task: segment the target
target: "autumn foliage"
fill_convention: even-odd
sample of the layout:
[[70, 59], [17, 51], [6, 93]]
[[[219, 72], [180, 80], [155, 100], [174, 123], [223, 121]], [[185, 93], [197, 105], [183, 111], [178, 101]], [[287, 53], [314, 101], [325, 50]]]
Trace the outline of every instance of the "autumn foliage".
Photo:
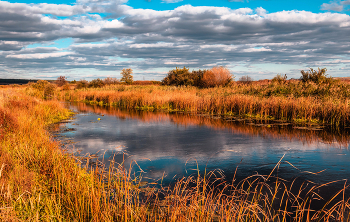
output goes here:
[[225, 86], [232, 82], [232, 75], [228, 69], [224, 67], [220, 66], [216, 66], [218, 67], [213, 67], [213, 68], [205, 72], [202, 79], [202, 83], [203, 87], [208, 87]]

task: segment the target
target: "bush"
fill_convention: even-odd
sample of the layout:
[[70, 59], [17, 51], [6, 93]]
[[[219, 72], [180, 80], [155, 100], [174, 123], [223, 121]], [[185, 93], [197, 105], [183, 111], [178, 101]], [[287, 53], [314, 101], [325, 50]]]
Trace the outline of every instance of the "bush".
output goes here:
[[31, 88], [32, 87], [40, 91], [44, 91], [44, 90], [46, 86], [46, 85], [51, 84], [47, 81], [45, 80], [39, 80], [35, 83], [31, 84]]
[[119, 84], [119, 82], [117, 78], [108, 77], [104, 79], [103, 82], [105, 85]]
[[275, 82], [279, 84], [281, 84], [285, 83], [287, 79], [287, 75], [285, 73], [284, 77], [282, 74], [277, 74], [272, 80], [273, 83], [275, 83]]
[[63, 85], [62, 90], [70, 90], [70, 84], [69, 83], [65, 83], [67, 84]]
[[233, 81], [233, 77], [229, 70], [227, 68], [220, 66], [216, 67], [214, 67], [211, 69], [205, 72], [202, 79], [202, 83], [203, 87], [210, 87], [221, 86], [225, 86], [232, 82]]
[[76, 88], [78, 89], [87, 88], [89, 84], [87, 80], [81, 80], [77, 82], [77, 84]]
[[189, 69], [185, 67], [181, 69], [182, 68], [175, 67], [177, 68], [170, 71], [169, 70], [167, 77], [166, 77], [162, 80], [162, 84], [165, 85], [173, 85], [178, 86], [182, 85], [191, 86], [201, 86], [202, 84], [202, 80], [203, 76], [206, 71], [207, 70], [202, 70], [189, 72]]
[[67, 83], [66, 78], [65, 76], [59, 76], [55, 82], [57, 86], [61, 87], [62, 86], [63, 86]]
[[95, 79], [91, 81], [88, 85], [89, 88], [100, 88], [104, 86], [105, 85], [103, 81], [102, 80], [98, 78], [99, 79]]
[[330, 82], [332, 79], [332, 77], [328, 77], [326, 73], [327, 69], [325, 68], [322, 69], [318, 68], [318, 71], [311, 68], [310, 69], [310, 70], [305, 72], [303, 69], [301, 72], [302, 75], [300, 79], [304, 82], [308, 82], [311, 81], [315, 83], [317, 83]]
[[54, 96], [56, 90], [56, 86], [54, 84], [50, 84], [50, 83], [46, 85], [44, 91], [44, 99], [52, 99]]

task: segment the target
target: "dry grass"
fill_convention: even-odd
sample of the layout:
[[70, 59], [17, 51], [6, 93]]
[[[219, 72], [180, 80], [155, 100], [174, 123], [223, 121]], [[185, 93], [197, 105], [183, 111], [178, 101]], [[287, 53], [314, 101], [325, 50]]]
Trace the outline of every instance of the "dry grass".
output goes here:
[[[1, 221], [336, 221], [349, 221], [349, 201], [344, 192], [349, 188], [344, 183], [344, 188], [335, 194], [333, 199], [326, 201], [325, 206], [315, 211], [311, 208], [320, 198], [317, 190], [326, 185], [319, 185], [307, 186], [303, 184], [297, 187], [293, 182], [287, 182], [273, 176], [273, 172], [269, 175], [255, 175], [240, 181], [224, 181], [213, 172], [180, 179], [172, 187], [156, 188], [149, 186], [143, 187], [141, 183], [141, 175], [136, 175], [132, 173], [133, 166], [124, 166], [124, 163], [112, 163], [108, 169], [96, 167], [80, 166], [78, 160], [60, 150], [60, 144], [51, 139], [46, 130], [47, 125], [68, 117], [69, 113], [55, 101], [42, 101], [25, 95], [17, 90], [0, 90], [0, 108], [2, 112], [2, 124], [7, 126], [2, 132], [3, 137], [0, 141], [0, 214]], [[280, 166], [278, 162], [274, 171]]]
[[284, 123], [274, 123], [262, 121], [259, 121], [255, 124], [248, 124], [242, 119], [239, 121], [232, 121], [231, 117], [223, 118], [225, 119], [207, 118], [211, 116], [204, 116], [194, 115], [190, 113], [178, 113], [158, 112], [143, 112], [135, 110], [125, 110], [112, 107], [102, 107], [98, 105], [91, 105], [83, 103], [76, 103], [80, 112], [92, 112], [105, 115], [117, 116], [122, 119], [130, 118], [139, 120], [148, 123], [158, 121], [170, 121], [178, 125], [189, 126], [193, 125], [198, 126], [202, 126], [202, 125], [215, 130], [220, 130], [224, 129], [229, 130], [233, 133], [237, 133], [251, 136], [251, 135], [276, 138], [286, 138], [292, 140], [296, 139], [308, 144], [321, 142], [323, 143], [335, 145], [347, 148], [350, 140], [350, 136], [347, 131], [341, 130], [330, 133], [326, 130], [322, 130], [319, 128], [315, 128], [293, 127]]
[[336, 126], [346, 126], [350, 124], [350, 108], [349, 110], [350, 87], [345, 83], [340, 83], [331, 87], [324, 85], [317, 86], [315, 83], [302, 83], [299, 81], [289, 81], [288, 86], [271, 83], [256, 82], [248, 85], [244, 84], [235, 84], [230, 87], [221, 87], [206, 89], [200, 89], [193, 87], [145, 86], [112, 86], [99, 89], [90, 89], [66, 91], [64, 98], [69, 100], [89, 102], [122, 107], [129, 109], [156, 109], [174, 111], [185, 111], [201, 113], [238, 116], [259, 119], [267, 119], [284, 120], [292, 122], [330, 124]]

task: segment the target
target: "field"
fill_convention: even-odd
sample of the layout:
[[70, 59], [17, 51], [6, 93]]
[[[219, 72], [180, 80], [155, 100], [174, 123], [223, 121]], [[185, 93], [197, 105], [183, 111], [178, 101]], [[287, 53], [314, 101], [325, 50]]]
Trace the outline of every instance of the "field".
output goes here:
[[[0, 218], [4, 221], [329, 221], [340, 220], [349, 221], [349, 201], [346, 194], [349, 186], [344, 182], [344, 188], [335, 193], [331, 200], [322, 200], [320, 191], [326, 184], [318, 185], [296, 184], [274, 177], [274, 171], [278, 169], [280, 161], [270, 175], [255, 175], [240, 181], [224, 181], [213, 172], [208, 172], [179, 180], [171, 187], [158, 188], [141, 183], [142, 174], [138, 175], [131, 174], [131, 168], [121, 163], [113, 163], [109, 169], [82, 165], [78, 158], [64, 152], [46, 129], [51, 124], [68, 118], [72, 114], [53, 98], [96, 103], [148, 110], [159, 109], [170, 111], [179, 110], [212, 114], [235, 115], [258, 118], [270, 118], [295, 121], [303, 120], [310, 124], [314, 121], [338, 125], [348, 125], [347, 85], [343, 83], [324, 91], [338, 90], [329, 95], [325, 93], [322, 97], [313, 95], [310, 91], [321, 90], [318, 86], [310, 85], [308, 91], [297, 82], [292, 82], [284, 88], [301, 87], [294, 90], [300, 94], [292, 95], [281, 94], [266, 96], [272, 91], [276, 91], [280, 87], [263, 83], [238, 85], [206, 89], [199, 89], [192, 87], [138, 86], [114, 85], [97, 89], [64, 89], [53, 87], [51, 91], [33, 87], [8, 87], [0, 90], [0, 122], [1, 126], [0, 151]], [[323, 204], [316, 209], [312, 208]]]

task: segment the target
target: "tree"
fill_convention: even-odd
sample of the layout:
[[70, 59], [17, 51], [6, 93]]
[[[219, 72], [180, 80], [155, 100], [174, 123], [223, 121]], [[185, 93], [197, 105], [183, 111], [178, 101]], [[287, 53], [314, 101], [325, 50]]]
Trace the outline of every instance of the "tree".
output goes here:
[[184, 67], [185, 68], [180, 68], [176, 67], [176, 69], [171, 70], [168, 72], [168, 76], [163, 79], [162, 82], [165, 85], [177, 85], [175, 86], [182, 85], [193, 85], [194, 83], [193, 79], [191, 77], [191, 73], [190, 73], [188, 68]]
[[56, 81], [57, 86], [61, 86], [65, 85], [67, 81], [66, 82], [66, 77], [64, 76], [59, 76]]
[[123, 82], [127, 84], [132, 84], [133, 82], [133, 76], [130, 74], [133, 74], [133, 70], [130, 68], [126, 69], [124, 69], [121, 71], [122, 79], [121, 77], [120, 82]]
[[247, 75], [245, 76], [243, 76], [239, 78], [239, 82], [247, 83], [251, 83], [253, 80], [253, 78]]

